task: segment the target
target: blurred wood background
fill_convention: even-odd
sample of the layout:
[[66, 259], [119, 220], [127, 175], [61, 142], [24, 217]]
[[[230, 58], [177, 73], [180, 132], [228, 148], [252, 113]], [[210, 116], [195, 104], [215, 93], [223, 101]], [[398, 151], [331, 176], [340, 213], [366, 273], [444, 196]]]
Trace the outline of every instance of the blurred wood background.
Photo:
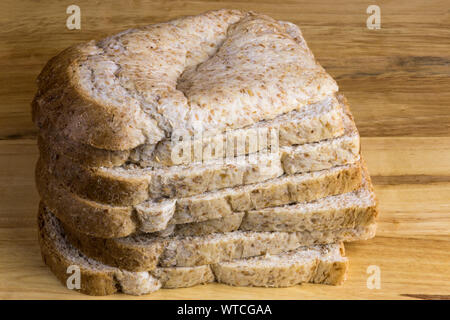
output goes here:
[[[336, 80], [349, 101], [362, 137], [362, 148], [379, 197], [381, 214], [377, 238], [366, 242], [347, 244], [347, 253], [351, 264], [349, 279], [343, 286], [305, 285], [282, 289], [237, 288], [214, 284], [185, 289], [163, 290], [138, 299], [348, 299], [450, 299], [450, 4], [448, 0], [414, 1], [368, 1], [364, 0], [326, 1], [275, 0], [183, 1], [60, 1], [2, 0], [0, 6], [0, 299], [29, 298], [84, 299], [88, 297], [69, 290], [61, 285], [41, 261], [36, 232], [37, 193], [34, 186], [33, 170], [37, 159], [36, 132], [31, 121], [30, 105], [35, 89], [35, 79], [46, 62], [64, 48], [76, 43], [105, 36], [129, 28], [168, 20], [182, 15], [197, 14], [207, 10], [226, 8], [253, 10], [296, 23], [300, 26], [309, 45], [319, 61]], [[66, 25], [66, 9], [71, 3], [81, 7], [81, 30], [67, 30]], [[375, 3], [381, 7], [381, 30], [370, 30], [366, 27], [367, 7]], [[367, 289], [367, 267], [371, 265], [379, 266], [381, 271], [381, 289]], [[124, 294], [106, 298], [132, 298]]]

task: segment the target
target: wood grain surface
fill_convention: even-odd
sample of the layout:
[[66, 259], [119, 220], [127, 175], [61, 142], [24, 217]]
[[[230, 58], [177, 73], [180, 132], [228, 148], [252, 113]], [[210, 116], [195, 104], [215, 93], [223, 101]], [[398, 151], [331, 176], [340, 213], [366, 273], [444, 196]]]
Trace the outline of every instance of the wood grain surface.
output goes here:
[[[47, 60], [68, 46], [82, 41], [100, 38], [127, 28], [168, 20], [182, 15], [195, 14], [211, 9], [230, 8], [253, 10], [296, 23], [300, 26], [309, 45], [320, 62], [336, 80], [349, 101], [362, 137], [362, 150], [375, 184], [381, 212], [377, 237], [370, 241], [347, 244], [347, 254], [350, 259], [349, 280], [342, 286], [304, 285], [281, 289], [239, 288], [216, 284], [176, 290], [164, 290], [142, 297], [119, 295], [100, 298], [178, 299], [450, 299], [450, 8], [448, 0], [417, 1], [362, 1], [358, 0], [332, 1], [263, 0], [193, 1], [30, 1], [2, 0], [0, 4], [0, 192], [0, 299], [84, 299], [88, 297], [66, 289], [59, 283], [42, 262], [37, 242], [36, 217], [38, 198], [33, 179], [34, 166], [37, 159], [36, 131], [31, 122], [30, 105], [35, 89], [35, 78]], [[66, 25], [66, 7], [75, 3], [81, 7], [81, 30], [67, 30]], [[381, 7], [381, 30], [370, 30], [366, 27], [367, 7], [375, 3]], [[379, 266], [381, 271], [381, 289], [367, 289], [367, 268], [371, 265]]]

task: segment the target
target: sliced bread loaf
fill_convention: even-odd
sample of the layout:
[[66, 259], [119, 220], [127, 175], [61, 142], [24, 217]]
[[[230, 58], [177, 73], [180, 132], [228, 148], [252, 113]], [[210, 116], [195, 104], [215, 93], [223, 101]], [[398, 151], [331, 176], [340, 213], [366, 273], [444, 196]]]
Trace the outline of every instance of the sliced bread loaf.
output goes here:
[[362, 182], [361, 162], [305, 174], [285, 176], [259, 183], [216, 191], [190, 197], [155, 201], [149, 201], [133, 206], [111, 206], [82, 198], [54, 179], [50, 175], [43, 164], [39, 161], [36, 168], [37, 187], [43, 202], [66, 224], [80, 232], [100, 237], [109, 238], [126, 236], [137, 231], [154, 232], [166, 229], [169, 224], [178, 224], [203, 221], [225, 217], [232, 213], [299, 202], [308, 202], [332, 195], [349, 192], [358, 189]]
[[[50, 214], [42, 213], [38, 215], [39, 225], [39, 239], [43, 260], [63, 285], [67, 285], [68, 278], [72, 275], [68, 271], [70, 266], [79, 268], [80, 274], [80, 292], [91, 295], [108, 295], [120, 292], [136, 295], [147, 294], [162, 288], [175, 288], [188, 287], [215, 281], [217, 272], [217, 281], [239, 286], [248, 285], [271, 286], [275, 287], [299, 284], [305, 282], [323, 283], [336, 285], [341, 283], [345, 279], [348, 263], [347, 259], [343, 257], [343, 245], [333, 244], [298, 248], [294, 251], [276, 256], [266, 257], [267, 261], [262, 258], [261, 262], [241, 260], [233, 261], [234, 267], [227, 263], [189, 267], [159, 267], [151, 271], [131, 272], [106, 265], [84, 255], [69, 242], [57, 219]], [[276, 258], [279, 263], [278, 267], [273, 262]], [[284, 272], [279, 272], [282, 267]]]

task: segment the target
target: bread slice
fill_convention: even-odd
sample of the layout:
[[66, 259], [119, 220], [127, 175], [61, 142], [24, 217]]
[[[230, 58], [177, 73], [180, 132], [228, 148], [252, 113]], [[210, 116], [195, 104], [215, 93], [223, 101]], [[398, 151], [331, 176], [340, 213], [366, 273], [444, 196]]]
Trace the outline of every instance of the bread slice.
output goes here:
[[338, 85], [317, 62], [305, 42], [298, 27], [290, 23], [276, 21], [269, 17], [251, 12], [242, 12], [234, 10], [219, 10], [192, 17], [181, 18], [170, 22], [128, 30], [97, 42], [93, 41], [67, 49], [49, 61], [38, 78], [38, 92], [33, 103], [33, 119], [39, 128], [44, 128], [50, 123], [54, 130], [78, 142], [97, 148], [111, 150], [129, 150], [144, 144], [154, 144], [167, 137], [192, 135], [197, 129], [206, 136], [213, 136], [230, 129], [238, 129], [295, 110], [302, 110], [307, 104], [317, 102], [338, 91]]
[[[80, 292], [91, 295], [109, 295], [118, 292], [135, 295], [147, 294], [162, 288], [175, 288], [188, 287], [215, 281], [241, 286], [246, 285], [271, 286], [278, 287], [299, 284], [305, 282], [321, 283], [337, 285], [342, 283], [345, 278], [348, 264], [348, 260], [343, 256], [343, 246], [338, 244], [304, 247], [298, 248], [294, 251], [275, 256], [264, 257], [259, 264], [255, 261], [237, 260], [230, 263], [223, 263], [191, 267], [159, 267], [151, 271], [131, 272], [106, 265], [87, 257], [70, 244], [56, 218], [48, 213], [38, 215], [39, 227], [39, 241], [43, 260], [64, 286], [72, 274], [68, 271], [70, 266], [78, 267], [80, 272]], [[278, 266], [273, 263], [275, 258], [279, 261]]]
[[224, 189], [195, 196], [157, 201], [149, 201], [133, 206], [112, 206], [85, 199], [70, 191], [60, 183], [52, 178], [42, 163], [38, 162], [36, 169], [36, 178], [38, 190], [44, 203], [65, 223], [77, 231], [95, 236], [106, 238], [123, 237], [139, 231], [146, 232], [154, 232], [166, 229], [169, 224], [178, 224], [203, 221], [225, 217], [232, 213], [264, 208], [299, 202], [308, 202], [332, 195], [349, 192], [358, 189], [362, 181], [362, 174], [360, 162], [325, 170], [302, 174], [285, 176], [259, 183], [238, 187]]
[[[172, 153], [184, 148], [191, 152], [191, 157], [183, 157], [177, 158], [177, 165], [186, 165], [198, 161], [196, 154], [193, 150], [193, 146], [201, 152], [202, 157], [201, 161], [207, 161], [224, 157], [242, 156], [247, 153], [261, 151], [265, 148], [271, 148], [274, 143], [281, 147], [316, 142], [342, 136], [345, 129], [345, 124], [341, 115], [341, 105], [345, 102], [342, 95], [327, 97], [320, 102], [307, 105], [300, 111], [293, 111], [279, 116], [272, 120], [259, 122], [241, 129], [231, 130], [214, 136], [190, 141], [187, 145], [191, 147], [186, 149], [186, 141], [179, 142], [168, 139], [161, 140], [158, 144], [145, 144], [130, 150], [115, 151], [95, 148], [75, 141], [69, 137], [63, 135], [49, 125], [39, 131], [41, 151], [46, 152], [50, 150], [55, 153], [66, 157], [86, 167], [109, 167], [120, 166], [126, 163], [132, 163], [142, 167], [162, 167], [175, 165]], [[257, 134], [257, 142], [249, 146], [249, 140]], [[236, 147], [238, 141], [243, 144], [241, 149]], [[231, 144], [233, 148], [228, 147]]]
[[175, 166], [155, 169], [151, 167], [141, 168], [134, 165], [124, 165], [120, 167], [108, 168], [91, 168], [80, 165], [63, 155], [59, 155], [52, 152], [53, 145], [49, 146], [42, 138], [39, 143], [41, 155], [48, 169], [57, 180], [61, 181], [68, 186], [76, 193], [88, 199], [112, 205], [134, 205], [149, 199], [184, 197], [221, 189], [260, 182], [278, 177], [285, 173], [292, 174], [321, 170], [358, 161], [360, 144], [358, 132], [349, 112], [343, 115], [345, 127], [345, 135], [337, 138], [301, 145], [280, 147], [278, 151], [260, 152], [246, 156], [208, 161], [184, 166]]
[[156, 236], [164, 237], [171, 236], [199, 236], [214, 233], [224, 233], [238, 230], [257, 231], [273, 231], [292, 232], [310, 230], [317, 230], [337, 228], [352, 228], [373, 223], [378, 215], [378, 204], [367, 168], [363, 162], [363, 179], [361, 188], [352, 192], [325, 197], [309, 203], [300, 203], [243, 212], [235, 212], [223, 218], [183, 224], [171, 224], [164, 230], [155, 233]]
[[[181, 236], [169, 237], [161, 237], [150, 234], [141, 234], [121, 238], [105, 239], [84, 235], [76, 232], [64, 225], [65, 232], [71, 243], [87, 256], [109, 265], [130, 271], [145, 271], [153, 270], [158, 267], [188, 267], [234, 260], [267, 254], [277, 254], [303, 246], [334, 243], [341, 241], [352, 241], [369, 239], [375, 235], [376, 225], [374, 222], [352, 228], [338, 227], [319, 230], [306, 230], [298, 232], [268, 232], [238, 231], [226, 233], [216, 233], [203, 236], [185, 237]], [[41, 205], [40, 212], [45, 215], [52, 215], [48, 209]]]
[[269, 232], [273, 231], [290, 232], [318, 230], [337, 228], [352, 228], [373, 223], [378, 215], [377, 201], [374, 192], [368, 183], [364, 183], [363, 187], [355, 191], [327, 197], [308, 203], [301, 203], [244, 212], [237, 212], [223, 218], [184, 224], [171, 225], [166, 229], [154, 234], [161, 237], [174, 236], [200, 236], [208, 234], [230, 232], [238, 230], [249, 231]]

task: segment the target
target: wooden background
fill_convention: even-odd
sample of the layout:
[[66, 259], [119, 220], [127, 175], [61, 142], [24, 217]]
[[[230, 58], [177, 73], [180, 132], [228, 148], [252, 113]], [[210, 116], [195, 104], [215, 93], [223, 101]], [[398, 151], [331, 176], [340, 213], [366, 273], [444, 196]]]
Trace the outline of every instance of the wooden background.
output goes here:
[[[235, 288], [215, 284], [184, 289], [160, 291], [139, 299], [207, 299], [216, 298], [267, 299], [380, 298], [395, 299], [410, 298], [429, 299], [450, 298], [450, 10], [450, 1], [363, 1], [359, 0], [335, 1], [280, 1], [276, 0], [180, 1], [33, 1], [1, 0], [0, 5], [0, 290], [0, 298], [43, 298], [72, 299], [88, 298], [62, 286], [42, 263], [37, 242], [35, 219], [38, 201], [33, 179], [33, 168], [37, 159], [36, 132], [30, 120], [30, 104], [35, 90], [35, 78], [47, 60], [69, 45], [86, 40], [99, 38], [130, 27], [164, 21], [181, 15], [196, 14], [210, 9], [231, 8], [254, 10], [300, 25], [306, 39], [319, 61], [338, 82], [349, 101], [362, 137], [362, 147], [380, 202], [381, 215], [377, 237], [371, 241], [348, 244], [347, 251], [351, 264], [349, 279], [343, 286], [303, 285], [285, 289]], [[65, 25], [67, 7], [70, 3], [81, 6], [81, 30], [68, 31]], [[366, 29], [367, 6], [377, 3], [381, 8], [381, 30]], [[369, 290], [366, 285], [368, 265], [378, 265], [381, 270], [381, 290]], [[112, 298], [130, 298], [123, 295], [117, 295]]]

